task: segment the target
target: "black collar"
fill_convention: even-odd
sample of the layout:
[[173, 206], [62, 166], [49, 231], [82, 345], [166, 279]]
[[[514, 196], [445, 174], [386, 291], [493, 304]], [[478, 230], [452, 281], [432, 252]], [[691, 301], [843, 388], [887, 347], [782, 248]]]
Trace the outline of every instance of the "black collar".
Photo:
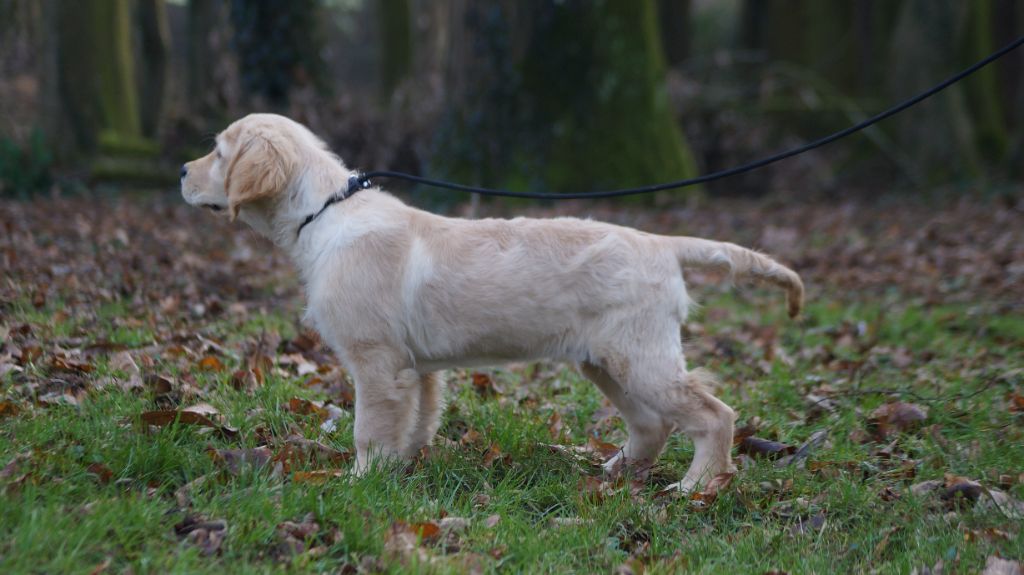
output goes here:
[[349, 177], [347, 189], [337, 192], [328, 198], [322, 207], [316, 212], [307, 216], [297, 230], [296, 235], [298, 237], [305, 226], [312, 222], [331, 206], [350, 197], [360, 190], [369, 187], [369, 181], [356, 174], [354, 174]]

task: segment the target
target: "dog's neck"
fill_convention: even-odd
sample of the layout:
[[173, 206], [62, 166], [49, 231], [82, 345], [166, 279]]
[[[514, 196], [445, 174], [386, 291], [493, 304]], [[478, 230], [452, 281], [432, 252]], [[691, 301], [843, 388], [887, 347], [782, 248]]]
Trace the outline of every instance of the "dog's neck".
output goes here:
[[352, 172], [336, 156], [325, 150], [316, 150], [294, 174], [288, 187], [278, 197], [242, 207], [239, 217], [255, 230], [294, 257], [306, 244], [305, 238], [296, 236], [296, 230], [307, 215], [320, 209], [330, 196], [345, 187]]

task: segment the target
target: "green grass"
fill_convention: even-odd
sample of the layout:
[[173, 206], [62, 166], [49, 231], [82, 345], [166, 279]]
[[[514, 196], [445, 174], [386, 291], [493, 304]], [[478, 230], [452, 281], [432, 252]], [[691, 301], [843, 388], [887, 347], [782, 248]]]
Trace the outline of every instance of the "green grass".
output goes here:
[[[192, 378], [240, 435], [229, 440], [185, 424], [152, 430], [138, 424], [138, 415], [156, 406], [153, 392], [125, 392], [112, 385], [90, 391], [77, 406], [33, 406], [22, 388], [26, 380], [44, 381], [53, 374], [44, 361], [4, 375], [0, 395], [19, 404], [22, 412], [0, 419], [0, 467], [21, 456], [11, 475], [0, 480], [0, 573], [87, 573], [109, 561], [108, 573], [330, 572], [358, 566], [396, 572], [465, 572], [472, 564], [494, 572], [612, 572], [635, 553], [649, 573], [869, 572], [904, 573], [942, 560], [950, 571], [977, 572], [989, 555], [1024, 558], [1019, 522], [984, 504], [951, 510], [931, 496], [912, 497], [908, 485], [952, 473], [995, 485], [995, 477], [1024, 473], [1024, 416], [1010, 411], [1006, 395], [1024, 387], [1024, 319], [990, 315], [966, 306], [918, 307], [883, 299], [880, 303], [814, 301], [798, 323], [783, 320], [777, 301], [735, 292], [708, 296], [697, 319], [704, 331], [687, 336], [691, 364], [708, 366], [722, 378], [720, 396], [745, 419], [760, 418], [760, 436], [798, 445], [819, 429], [829, 430], [829, 442], [809, 456], [818, 472], [754, 459], [708, 509], [698, 509], [685, 499], [654, 496], [661, 487], [682, 477], [692, 452], [689, 442], [677, 436], [638, 495], [621, 488], [602, 498], [588, 496], [579, 486], [600, 471], [542, 446], [556, 442], [547, 427], [556, 410], [569, 431], [562, 443], [584, 444], [592, 414], [604, 405], [599, 392], [569, 368], [548, 365], [517, 395], [523, 370], [492, 371], [505, 395], [486, 399], [475, 392], [465, 373], [449, 374], [451, 403], [440, 435], [457, 441], [468, 428], [482, 434], [478, 444], [441, 446], [414, 465], [376, 469], [362, 478], [335, 478], [322, 485], [297, 482], [259, 468], [231, 476], [207, 455], [207, 449], [248, 448], [261, 444], [260, 427], [276, 438], [295, 430], [338, 448], [352, 447], [352, 417], [341, 418], [334, 433], [323, 433], [314, 419], [287, 410], [289, 398], [330, 399], [302, 385], [306, 378], [271, 372], [262, 388], [238, 392], [227, 383], [239, 360], [220, 356], [227, 370], [209, 374], [176, 357], [156, 355], [150, 371]], [[80, 335], [137, 349], [160, 340], [153, 326], [127, 327], [117, 320], [131, 312], [124, 302], [105, 303], [92, 317], [77, 316], [57, 301], [37, 311], [27, 301], [14, 304], [5, 325], [31, 324], [40, 342]], [[926, 428], [895, 435], [897, 461], [877, 455], [881, 443], [859, 440], [871, 410], [897, 397], [929, 407]], [[202, 333], [235, 351], [268, 330], [294, 336], [295, 309], [276, 314], [223, 318], [203, 326]], [[436, 521], [445, 516], [469, 518], [471, 526], [449, 538], [421, 543], [426, 555], [402, 558], [384, 547], [392, 523]], [[309, 512], [329, 538], [318, 539], [319, 551], [284, 557], [276, 552], [278, 523], [299, 520]], [[228, 522], [227, 534], [218, 554], [209, 557], [174, 533], [187, 512]], [[837, 409], [831, 414], [810, 418], [804, 396], [820, 385], [830, 386]], [[101, 353], [84, 379], [91, 384], [108, 377], [122, 377]], [[205, 475], [209, 480], [192, 492], [189, 509], [183, 509], [174, 494], [179, 488]], [[493, 443], [508, 457], [485, 466], [482, 451]], [[114, 473], [105, 483], [87, 469], [101, 463]], [[798, 525], [821, 513], [825, 523], [802, 530]], [[620, 422], [602, 439], [622, 442]], [[1017, 484], [1007, 490], [1015, 498], [1024, 498], [1024, 486]], [[554, 527], [552, 518], [573, 518], [574, 523]], [[912, 478], [899, 471], [902, 460], [915, 471]], [[900, 497], [888, 502], [880, 494], [887, 488]], [[992, 527], [1007, 536], [977, 536]], [[765, 359], [765, 348], [775, 345], [775, 358]], [[311, 463], [293, 470], [323, 468], [324, 464]], [[492, 528], [485, 523], [493, 514], [501, 518]]]

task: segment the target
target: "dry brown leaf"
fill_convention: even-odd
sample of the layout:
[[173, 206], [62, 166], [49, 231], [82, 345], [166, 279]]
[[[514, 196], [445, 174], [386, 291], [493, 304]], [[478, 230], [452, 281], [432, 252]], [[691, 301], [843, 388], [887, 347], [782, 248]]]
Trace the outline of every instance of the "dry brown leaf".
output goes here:
[[206, 453], [213, 461], [225, 467], [230, 474], [238, 475], [248, 470], [253, 470], [265, 467], [271, 463], [273, 455], [269, 448], [263, 447], [244, 449], [215, 449], [209, 446]]
[[869, 424], [873, 429], [876, 438], [885, 439], [893, 432], [903, 432], [915, 430], [921, 427], [927, 418], [927, 408], [916, 404], [899, 401], [885, 404], [875, 409], [869, 418]]
[[471, 380], [474, 390], [482, 396], [485, 397], [493, 397], [500, 394], [500, 391], [495, 384], [492, 378], [486, 374], [478, 372], [471, 373]]
[[263, 371], [258, 367], [254, 367], [248, 369], [235, 371], [230, 378], [230, 383], [233, 388], [237, 390], [251, 391], [263, 386], [264, 382], [264, 378]]
[[201, 555], [206, 556], [217, 554], [226, 535], [228, 530], [227, 522], [223, 520], [206, 520], [199, 516], [189, 515], [181, 522], [174, 526], [175, 533], [180, 537], [184, 537], [186, 541], [200, 549]]
[[329, 413], [323, 406], [323, 402], [317, 402], [301, 398], [291, 398], [289, 401], [288, 410], [299, 415], [315, 415], [322, 420], [327, 419]]
[[209, 372], [216, 372], [224, 370], [225, 367], [218, 357], [210, 355], [206, 355], [197, 362], [199, 369]]
[[300, 483], [316, 485], [324, 484], [331, 479], [344, 477], [347, 471], [340, 469], [324, 469], [326, 470], [303, 471], [297, 471], [292, 476], [293, 483]]
[[986, 565], [981, 575], [1024, 575], [1024, 565], [1020, 561], [1003, 559], [997, 556], [989, 556], [986, 561]]
[[1008, 395], [1008, 400], [1010, 404], [1009, 411], [1013, 413], [1020, 413], [1024, 412], [1024, 394], [1014, 392]]
[[501, 461], [506, 465], [511, 462], [511, 456], [503, 453], [498, 445], [495, 443], [490, 445], [488, 449], [484, 453], [482, 462], [484, 467], [489, 468], [497, 461]]
[[280, 557], [284, 557], [303, 553], [316, 536], [320, 530], [320, 525], [316, 522], [314, 513], [309, 513], [298, 521], [284, 521], [276, 526], [276, 533], [278, 540], [278, 544], [276, 548], [276, 554]]
[[557, 411], [553, 411], [548, 421], [548, 427], [549, 433], [553, 439], [558, 440], [562, 437], [564, 425], [561, 416]]
[[700, 509], [706, 509], [716, 500], [719, 494], [730, 486], [736, 473], [721, 473], [713, 477], [702, 490], [693, 492], [690, 496], [691, 504]]
[[15, 416], [20, 413], [21, 409], [18, 405], [10, 401], [4, 400], [6, 401], [0, 401], [0, 417], [6, 417]]
[[482, 438], [481, 434], [475, 429], [470, 428], [469, 427], [459, 440], [459, 444], [465, 446], [470, 446], [477, 445], [481, 442]]
[[605, 460], [609, 459], [619, 454], [621, 448], [613, 444], [602, 441], [590, 435], [587, 442], [587, 448]]
[[147, 424], [161, 427], [177, 423], [212, 428], [222, 435], [229, 437], [237, 436], [237, 430], [217, 423], [214, 419], [219, 416], [219, 412], [212, 406], [204, 402], [181, 410], [156, 410], [144, 412], [140, 415], [140, 419]]
[[92, 463], [87, 468], [88, 472], [96, 476], [98, 481], [102, 484], [106, 484], [110, 482], [113, 477], [114, 473], [109, 467], [101, 463]]
[[53, 369], [70, 372], [85, 373], [91, 373], [94, 369], [92, 365], [87, 362], [77, 361], [71, 359], [60, 355], [57, 355], [52, 358], [51, 365]]
[[755, 457], [759, 457], [776, 458], [796, 453], [797, 447], [753, 436], [749, 436], [742, 439], [739, 443], [739, 453]]
[[321, 462], [329, 462], [335, 464], [340, 464], [349, 460], [352, 456], [351, 452], [339, 450], [317, 441], [307, 439], [297, 434], [292, 434], [286, 439], [284, 448], [273, 457], [274, 461], [284, 464], [285, 473], [289, 471], [294, 464], [302, 465]]

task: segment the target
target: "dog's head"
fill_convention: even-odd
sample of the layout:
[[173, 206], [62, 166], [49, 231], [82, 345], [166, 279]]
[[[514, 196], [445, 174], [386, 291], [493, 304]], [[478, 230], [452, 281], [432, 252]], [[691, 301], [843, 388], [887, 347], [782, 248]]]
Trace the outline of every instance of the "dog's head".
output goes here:
[[226, 212], [233, 221], [244, 206], [272, 205], [290, 186], [298, 167], [301, 141], [311, 134], [302, 126], [284, 117], [271, 114], [251, 114], [234, 122], [217, 136], [215, 149], [202, 158], [183, 164], [181, 171], [182, 196], [190, 205], [207, 208], [217, 212]]

